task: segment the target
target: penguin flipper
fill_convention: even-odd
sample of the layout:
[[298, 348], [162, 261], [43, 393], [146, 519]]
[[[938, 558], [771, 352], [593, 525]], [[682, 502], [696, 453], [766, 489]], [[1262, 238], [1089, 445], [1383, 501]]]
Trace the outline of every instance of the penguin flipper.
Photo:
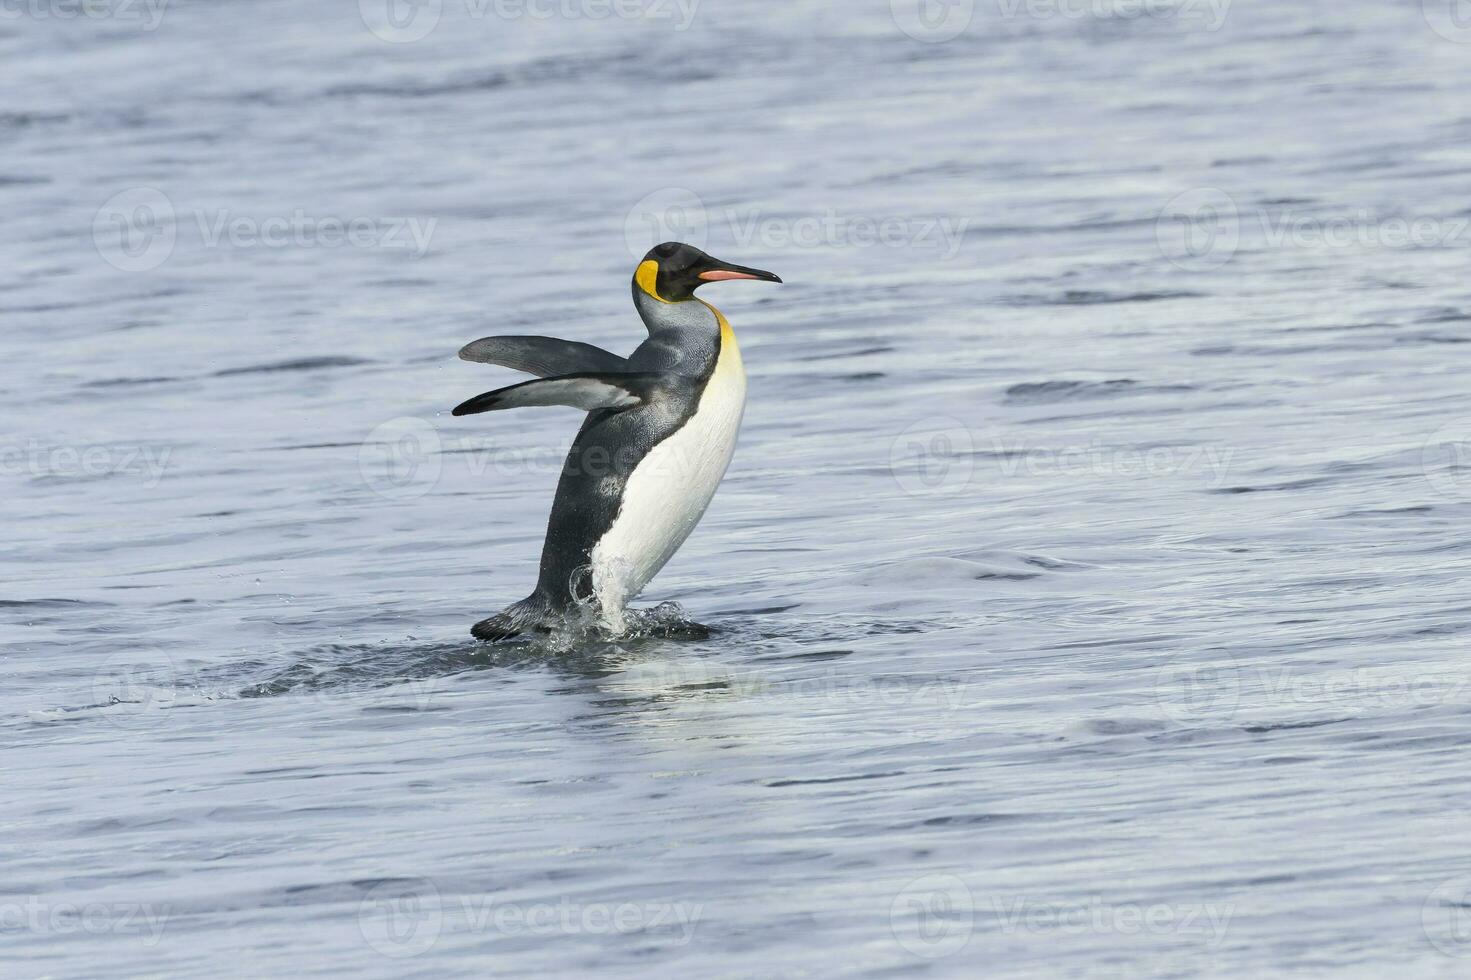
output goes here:
[[626, 409], [644, 403], [651, 395], [653, 386], [662, 376], [654, 373], [614, 373], [604, 374], [580, 373], [529, 381], [481, 394], [462, 403], [452, 410], [454, 416], [477, 414], [489, 411], [525, 407], [567, 406], [589, 411], [604, 409]]
[[465, 345], [459, 352], [459, 358], [469, 361], [499, 365], [541, 377], [548, 377], [580, 373], [614, 373], [628, 371], [626, 359], [594, 345], [542, 336], [500, 336], [482, 338]]

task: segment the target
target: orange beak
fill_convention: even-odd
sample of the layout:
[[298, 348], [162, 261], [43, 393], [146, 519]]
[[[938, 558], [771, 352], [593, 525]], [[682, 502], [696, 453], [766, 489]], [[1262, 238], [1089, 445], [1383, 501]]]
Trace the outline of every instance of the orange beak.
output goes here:
[[773, 273], [747, 267], [729, 265], [698, 273], [698, 278], [705, 281], [748, 280], [754, 280], [781, 283], [781, 279]]

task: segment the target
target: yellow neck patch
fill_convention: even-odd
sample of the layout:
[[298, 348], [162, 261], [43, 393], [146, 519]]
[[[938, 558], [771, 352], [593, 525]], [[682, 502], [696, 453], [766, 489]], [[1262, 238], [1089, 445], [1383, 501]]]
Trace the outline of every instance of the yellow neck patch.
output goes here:
[[729, 322], [722, 312], [709, 303], [702, 300], [698, 300], [705, 306], [716, 316], [719, 327], [722, 342], [728, 344], [734, 344], [735, 340], [733, 331]]
[[720, 345], [714, 375], [725, 375], [732, 373], [744, 376], [742, 360], [735, 336], [729, 322], [722, 312], [704, 300], [698, 300], [716, 316], [720, 331]]
[[646, 260], [638, 266], [635, 276], [635, 282], [649, 296], [662, 303], [671, 303], [657, 293], [657, 286], [658, 264], [652, 260]]

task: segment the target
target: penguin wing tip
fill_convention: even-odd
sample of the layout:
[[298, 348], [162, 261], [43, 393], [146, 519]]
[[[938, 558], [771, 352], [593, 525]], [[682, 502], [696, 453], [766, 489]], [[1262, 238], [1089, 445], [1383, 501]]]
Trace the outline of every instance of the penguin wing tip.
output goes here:
[[477, 396], [458, 405], [451, 412], [451, 416], [458, 417], [481, 413], [493, 407], [493, 400], [487, 399], [483, 396]]
[[458, 350], [457, 355], [460, 359], [477, 363], [496, 363], [495, 359], [497, 355], [498, 341], [503, 341], [509, 338], [485, 337], [471, 341]]

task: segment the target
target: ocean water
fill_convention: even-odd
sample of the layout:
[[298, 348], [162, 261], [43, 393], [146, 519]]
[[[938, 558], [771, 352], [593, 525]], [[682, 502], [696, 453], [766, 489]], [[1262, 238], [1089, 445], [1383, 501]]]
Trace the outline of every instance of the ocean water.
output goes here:
[[[355, 975], [378, 976], [1463, 976], [1471, 969], [1471, 594], [1471, 279], [1471, 28], [1450, 1], [1076, 0], [818, 3], [425, 0], [418, 5], [26, 0], [0, 9], [0, 413], [4, 413], [0, 597], [0, 968], [6, 977]], [[451, 419], [450, 406], [516, 376], [453, 355], [484, 334], [546, 332], [627, 352], [643, 336], [627, 291], [636, 255], [672, 237], [787, 280], [708, 287], [742, 343], [751, 394], [736, 460], [701, 526], [641, 599], [643, 628], [628, 636], [481, 647], [467, 627], [531, 590], [556, 474], [579, 417], [556, 409]], [[713, 627], [704, 641], [662, 635], [685, 618]]]

